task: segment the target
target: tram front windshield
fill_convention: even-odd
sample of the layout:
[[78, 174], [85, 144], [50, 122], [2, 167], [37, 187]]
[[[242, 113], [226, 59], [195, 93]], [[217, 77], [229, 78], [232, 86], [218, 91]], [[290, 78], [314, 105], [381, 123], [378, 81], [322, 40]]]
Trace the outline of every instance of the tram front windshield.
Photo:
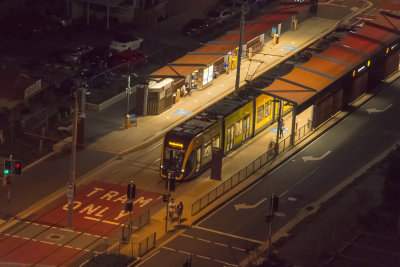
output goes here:
[[171, 148], [167, 147], [165, 150], [165, 159], [168, 160], [175, 161], [182, 160], [184, 157], [184, 151]]

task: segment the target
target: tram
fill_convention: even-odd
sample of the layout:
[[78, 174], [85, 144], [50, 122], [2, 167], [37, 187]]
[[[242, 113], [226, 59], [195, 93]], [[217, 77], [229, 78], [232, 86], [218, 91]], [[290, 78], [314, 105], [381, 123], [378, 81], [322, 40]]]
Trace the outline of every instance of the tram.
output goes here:
[[[277, 120], [278, 109], [279, 105], [271, 96], [263, 94], [251, 89], [245, 89], [238, 94], [233, 94], [219, 101], [166, 133], [163, 143], [161, 161], [160, 174], [162, 178], [167, 178], [170, 172], [177, 181], [189, 180], [194, 178], [206, 170], [211, 167], [212, 153], [213, 148], [223, 149], [224, 156], [239, 147], [245, 142], [266, 128]], [[282, 114], [289, 112], [292, 106], [282, 104]]]

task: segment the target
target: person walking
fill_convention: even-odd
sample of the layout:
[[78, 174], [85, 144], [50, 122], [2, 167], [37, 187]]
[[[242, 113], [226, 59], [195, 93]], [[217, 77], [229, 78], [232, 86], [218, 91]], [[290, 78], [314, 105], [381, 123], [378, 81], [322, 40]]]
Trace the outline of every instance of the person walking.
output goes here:
[[169, 218], [170, 222], [173, 222], [175, 210], [176, 207], [175, 206], [174, 199], [171, 199], [170, 204], [169, 202], [168, 208]]
[[179, 225], [181, 221], [181, 218], [183, 210], [183, 203], [181, 202], [177, 205], [176, 210], [176, 211], [178, 219]]

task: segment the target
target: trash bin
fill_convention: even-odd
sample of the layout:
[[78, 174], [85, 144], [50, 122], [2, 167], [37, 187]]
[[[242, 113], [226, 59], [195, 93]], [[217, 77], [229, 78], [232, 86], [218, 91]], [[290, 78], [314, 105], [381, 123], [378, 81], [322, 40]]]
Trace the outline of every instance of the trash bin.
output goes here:
[[137, 118], [135, 114], [130, 114], [130, 126], [137, 126]]

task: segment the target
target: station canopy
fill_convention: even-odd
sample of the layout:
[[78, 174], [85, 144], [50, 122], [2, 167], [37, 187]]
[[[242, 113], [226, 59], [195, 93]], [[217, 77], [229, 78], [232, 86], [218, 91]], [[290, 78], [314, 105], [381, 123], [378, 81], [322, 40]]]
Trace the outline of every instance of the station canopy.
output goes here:
[[[226, 33], [222, 36], [213, 41], [209, 42], [196, 50], [161, 68], [149, 75], [149, 78], [185, 78], [193, 72], [201, 68], [207, 67], [237, 48], [239, 47], [240, 29], [239, 27]], [[282, 5], [274, 8], [270, 13], [260, 16], [253, 21], [245, 22], [244, 28], [243, 41], [244, 44], [254, 39], [263, 34], [269, 34], [272, 28], [273, 27], [287, 19], [297, 14], [300, 10], [304, 9], [304, 6], [292, 5]]]
[[387, 45], [391, 44], [400, 38], [400, 16], [392, 14], [383, 13], [373, 20], [363, 24], [361, 28], [354, 32], [349, 33], [345, 38], [337, 43], [332, 43], [327, 49], [320, 53], [313, 55], [309, 61], [295, 66], [292, 71], [284, 76], [276, 78], [270, 85], [264, 88], [254, 88], [265, 94], [290, 102], [295, 106], [299, 107], [299, 111], [304, 110], [311, 103], [310, 100], [333, 83], [367, 60], [374, 54], [387, 48]]

